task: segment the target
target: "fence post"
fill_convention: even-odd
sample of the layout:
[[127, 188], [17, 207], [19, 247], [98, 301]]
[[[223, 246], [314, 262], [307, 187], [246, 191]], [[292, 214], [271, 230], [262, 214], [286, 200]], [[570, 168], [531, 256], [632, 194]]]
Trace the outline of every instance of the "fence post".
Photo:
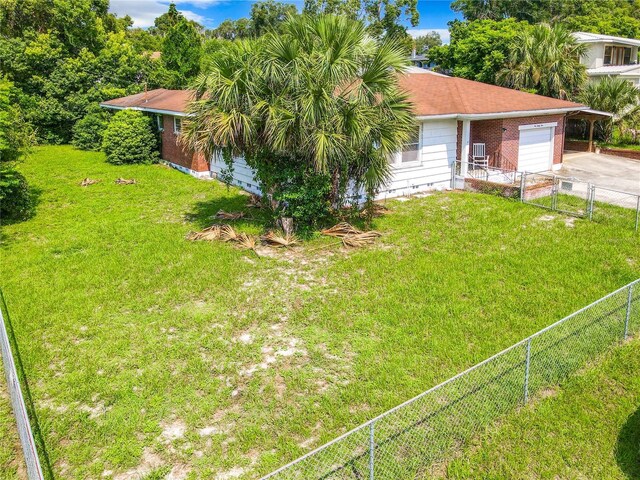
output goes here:
[[632, 301], [633, 291], [633, 285], [630, 285], [629, 288], [626, 309], [626, 314], [624, 328], [624, 337], [622, 337], [626, 340], [628, 336], [628, 331], [630, 318]]
[[557, 208], [558, 186], [558, 181], [556, 175], [553, 175], [552, 178], [553, 185], [552, 190], [552, 199], [551, 210], [556, 212]]
[[525, 198], [526, 178], [526, 172], [522, 172], [520, 180], [520, 200], [523, 204], [525, 200]]
[[527, 339], [526, 348], [525, 372], [524, 385], [524, 403], [526, 404], [528, 401], [528, 387], [529, 381], [530, 361], [530, 357], [531, 337]]
[[369, 479], [374, 480], [374, 455], [375, 447], [374, 432], [374, 428], [375, 422], [370, 423], [369, 442]]
[[640, 195], [638, 195], [637, 198], [636, 216], [635, 221], [635, 231], [637, 232], [639, 227], [640, 215]]

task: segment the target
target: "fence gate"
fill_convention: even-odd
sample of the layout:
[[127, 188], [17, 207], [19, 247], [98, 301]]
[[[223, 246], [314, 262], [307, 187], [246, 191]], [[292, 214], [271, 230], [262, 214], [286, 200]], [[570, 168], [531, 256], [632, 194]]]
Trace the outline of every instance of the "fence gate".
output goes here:
[[549, 174], [531, 173], [523, 173], [521, 177], [521, 197], [523, 202], [578, 217], [590, 217], [590, 211], [592, 204], [592, 189], [589, 183]]

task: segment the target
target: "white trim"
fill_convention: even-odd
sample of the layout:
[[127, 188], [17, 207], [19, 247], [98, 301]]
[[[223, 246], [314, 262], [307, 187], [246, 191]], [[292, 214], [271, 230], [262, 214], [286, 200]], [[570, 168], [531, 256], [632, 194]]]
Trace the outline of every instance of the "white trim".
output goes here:
[[402, 162], [402, 151], [398, 152], [395, 156], [395, 160], [392, 166], [394, 170], [400, 170], [417, 167], [421, 166], [422, 162], [422, 153], [423, 141], [422, 137], [423, 133], [423, 124], [421, 121], [418, 125], [417, 160], [409, 162]]
[[461, 152], [461, 156], [460, 160], [461, 164], [461, 169], [460, 174], [463, 178], [467, 175], [469, 159], [470, 148], [470, 120], [463, 120], [462, 125]]
[[533, 124], [521, 125], [519, 126], [519, 130], [524, 130], [537, 129], [542, 128], [557, 127], [558, 123], [556, 122], [549, 122], [551, 123]]
[[210, 179], [212, 178], [210, 170], [202, 171], [196, 171], [175, 163], [162, 159], [158, 162], [163, 164], [180, 171], [180, 172], [185, 173], [197, 178], [202, 179]]
[[115, 106], [107, 104], [102, 103], [98, 106], [105, 108], [117, 110], [134, 110], [167, 115], [181, 117], [192, 116], [184, 112], [167, 110], [147, 108], [141, 107], [125, 107]]
[[419, 115], [415, 117], [419, 120], [454, 119], [463, 120], [474, 120], [491, 119], [542, 116], [556, 114], [561, 114], [586, 110], [588, 107], [584, 105], [580, 105], [575, 107], [571, 107], [554, 109], [531, 110], [521, 111], [500, 112], [477, 114], [454, 114], [432, 115]]
[[[181, 118], [174, 116], [173, 119], [173, 132], [174, 134], [179, 135], [181, 132], [182, 125], [181, 122]], [[177, 125], [177, 122], [179, 122], [180, 126], [178, 129]]]

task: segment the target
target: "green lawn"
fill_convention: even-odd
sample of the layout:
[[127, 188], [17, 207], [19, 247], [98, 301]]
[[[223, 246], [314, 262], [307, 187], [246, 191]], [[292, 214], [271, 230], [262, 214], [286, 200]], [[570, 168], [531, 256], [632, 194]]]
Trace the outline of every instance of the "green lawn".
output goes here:
[[[201, 478], [251, 478], [270, 471], [638, 277], [640, 252], [634, 229], [567, 218], [529, 205], [486, 195], [451, 192], [386, 203], [391, 212], [374, 223], [383, 236], [374, 247], [347, 252], [324, 237], [312, 239], [301, 248], [257, 256], [228, 244], [185, 241], [185, 233], [208, 225], [215, 211], [243, 209], [247, 197], [218, 183], [197, 180], [163, 166], [109, 166], [101, 154], [81, 152], [68, 147], [43, 147], [19, 167], [41, 195], [36, 217], [26, 222], [4, 227], [1, 278], [54, 470], [59, 478], [116, 477], [121, 474], [160, 476], [174, 468], [174, 477]], [[240, 228], [258, 233], [262, 226], [248, 219]], [[115, 185], [116, 177], [136, 178], [137, 185]], [[98, 184], [81, 188], [78, 183], [85, 177], [103, 180]], [[7, 448], [2, 434], [0, 452]]]
[[22, 458], [19, 454], [19, 442], [14, 420], [12, 413], [10, 401], [6, 386], [4, 372], [0, 361], [0, 480], [9, 480], [26, 479], [26, 475], [22, 463]]
[[610, 352], [601, 363], [567, 382], [560, 390], [513, 415], [476, 445], [474, 453], [449, 464], [448, 473], [449, 478], [518, 479], [554, 479], [558, 478], [619, 479], [640, 478], [640, 356], [640, 339], [638, 338]]

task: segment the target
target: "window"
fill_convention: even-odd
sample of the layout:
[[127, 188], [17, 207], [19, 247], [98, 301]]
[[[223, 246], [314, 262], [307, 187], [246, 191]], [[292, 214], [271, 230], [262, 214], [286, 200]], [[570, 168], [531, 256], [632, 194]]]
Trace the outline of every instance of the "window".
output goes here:
[[164, 129], [164, 119], [162, 115], [157, 115], [156, 117], [157, 127], [158, 131], [163, 131]]
[[631, 64], [631, 47], [605, 46], [604, 65], [627, 65]]
[[400, 162], [402, 164], [414, 163], [419, 161], [420, 139], [420, 126], [416, 126], [410, 137], [403, 147], [401, 155]]
[[175, 117], [173, 118], [174, 128], [174, 132], [175, 134], [179, 134], [181, 131], [181, 120], [179, 117]]

